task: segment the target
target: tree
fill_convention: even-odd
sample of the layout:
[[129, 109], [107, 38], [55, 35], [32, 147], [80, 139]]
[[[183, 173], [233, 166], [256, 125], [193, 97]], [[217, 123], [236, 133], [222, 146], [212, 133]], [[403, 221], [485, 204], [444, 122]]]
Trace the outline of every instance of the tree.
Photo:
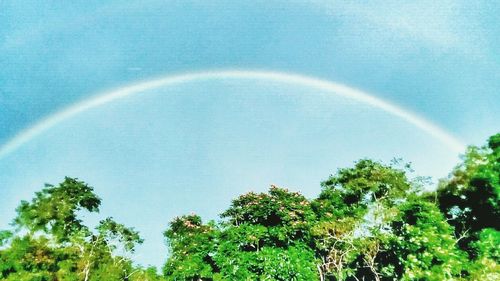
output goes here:
[[315, 220], [315, 215], [311, 208], [310, 203], [305, 197], [298, 193], [272, 185], [268, 193], [248, 193], [234, 199], [229, 209], [220, 215], [227, 220], [223, 225], [220, 235], [218, 253], [215, 257], [221, 267], [221, 272], [225, 278], [243, 280], [267, 279], [274, 280], [317, 280], [315, 263], [314, 252], [309, 246], [311, 225]]
[[297, 192], [291, 192], [285, 189], [272, 185], [268, 193], [262, 193], [258, 194], [251, 192], [241, 196], [232, 202], [231, 207], [220, 215], [223, 218], [228, 219], [227, 226], [237, 227], [243, 224], [248, 225], [266, 227], [268, 235], [263, 241], [259, 241], [264, 245], [277, 246], [287, 246], [299, 241], [307, 241], [310, 227], [315, 220], [315, 215], [308, 200], [303, 196]]
[[310, 237], [309, 228], [315, 217], [308, 200], [298, 193], [272, 186], [268, 193], [250, 193], [242, 195], [233, 201], [231, 207], [221, 215], [225, 220], [217, 225], [213, 224], [204, 225], [199, 216], [192, 215], [176, 218], [171, 224], [165, 235], [168, 239], [172, 253], [165, 266], [165, 276], [170, 280], [307, 280], [317, 279], [314, 252], [309, 246]]
[[[83, 280], [120, 280], [120, 278], [128, 277], [133, 272], [130, 260], [124, 256], [129, 252], [133, 252], [136, 245], [142, 243], [143, 239], [139, 236], [138, 232], [134, 230], [116, 222], [111, 218], [107, 218], [100, 222], [96, 229], [96, 233], [82, 232], [73, 235], [67, 248], [73, 248], [73, 251], [78, 252], [79, 258], [77, 264], [78, 271], [83, 275]], [[121, 250], [120, 255], [114, 255], [117, 249]]]
[[399, 207], [399, 213], [396, 219], [392, 221], [392, 229], [385, 260], [393, 260], [390, 264], [393, 269], [390, 274], [402, 280], [456, 280], [462, 277], [464, 271], [467, 267], [467, 260], [465, 254], [456, 247], [456, 240], [453, 234], [453, 228], [447, 223], [437, 207], [431, 203], [423, 201], [417, 197], [411, 199], [404, 203]]
[[134, 274], [145, 276], [155, 276], [151, 270], [146, 271], [141, 268], [136, 268], [126, 254], [134, 251], [136, 245], [143, 242], [138, 232], [109, 218], [102, 220], [92, 232], [78, 216], [80, 211], [98, 212], [101, 200], [93, 191], [93, 188], [81, 181], [71, 178], [66, 178], [59, 186], [46, 185], [44, 189], [35, 193], [35, 197], [29, 202], [23, 200], [17, 209], [17, 215], [14, 221], [15, 231], [0, 231], [0, 238], [0, 271], [0, 280], [58, 281], [139, 280]]
[[471, 265], [470, 272], [471, 280], [500, 280], [500, 232], [490, 228], [482, 230], [479, 234], [479, 239], [472, 243], [472, 248], [476, 257], [477, 257]]
[[218, 231], [213, 224], [204, 225], [200, 217], [194, 214], [175, 218], [171, 223], [168, 230], [163, 233], [167, 239], [171, 254], [167, 262], [164, 267], [164, 273], [168, 280], [212, 280], [218, 269], [214, 262], [213, 257], [215, 250], [215, 237]]
[[320, 261], [317, 265], [318, 272], [321, 280], [324, 280], [329, 277], [333, 277], [337, 280], [345, 280], [348, 276], [352, 276], [355, 272], [349, 266], [356, 258], [359, 253], [356, 243], [358, 239], [355, 237], [356, 223], [352, 218], [346, 218], [335, 220], [325, 220], [321, 221], [312, 229], [315, 252]]
[[135, 229], [116, 222], [111, 216], [102, 220], [92, 230], [79, 217], [81, 212], [98, 212], [102, 201], [86, 183], [72, 178], [67, 178], [57, 186], [47, 185], [29, 201], [22, 201], [13, 222], [14, 229], [0, 231], [0, 280], [17, 281], [118, 281], [211, 280], [318, 280], [322, 281], [401, 280], [500, 280], [500, 228], [499, 224], [500, 158], [500, 133], [489, 138], [487, 146], [468, 148], [462, 163], [455, 168], [449, 178], [440, 182], [437, 191], [422, 191], [420, 178], [410, 179], [410, 165], [401, 165], [397, 161], [388, 165], [368, 159], [359, 160], [351, 167], [340, 169], [321, 184], [322, 190], [318, 197], [310, 200], [299, 193], [273, 186], [265, 193], [249, 192], [234, 199], [228, 209], [222, 213], [219, 221], [203, 222], [200, 216], [193, 214], [178, 217], [172, 220], [164, 233], [170, 252], [161, 277], [153, 267], [144, 268], [133, 263], [131, 257], [135, 249], [143, 240]]
[[[317, 222], [313, 228], [315, 251], [322, 263], [318, 265], [321, 279], [332, 278], [336, 280], [344, 280], [348, 278], [368, 278], [378, 280], [380, 273], [376, 263], [382, 249], [384, 236], [389, 230], [389, 223], [396, 213], [395, 208], [404, 201], [408, 193], [416, 191], [416, 187], [407, 177], [409, 165], [398, 168], [399, 162], [395, 160], [391, 165], [387, 165], [367, 159], [363, 159], [355, 163], [354, 167], [341, 169], [322, 183], [322, 191], [317, 199], [313, 200], [312, 205], [313, 209], [317, 215]], [[369, 272], [365, 272], [364, 268], [370, 268]]]
[[57, 241], [64, 242], [68, 241], [72, 234], [82, 231], [87, 231], [88, 229], [76, 215], [81, 210], [85, 210], [91, 212], [98, 212], [101, 199], [93, 193], [93, 188], [76, 179], [66, 177], [64, 181], [58, 186], [46, 185], [46, 187], [40, 191], [35, 193], [35, 197], [31, 202], [23, 201], [17, 209], [17, 216], [14, 220], [14, 224], [20, 228], [25, 228], [32, 233], [39, 231], [51, 234]]
[[500, 133], [490, 137], [487, 145], [480, 147], [470, 146], [463, 158], [463, 162], [456, 167], [449, 178], [441, 182], [437, 190], [437, 196], [440, 208], [451, 224], [455, 227], [456, 235], [465, 237], [460, 242], [461, 247], [473, 255], [474, 253], [470, 244], [478, 239], [480, 231], [487, 228], [500, 229]]

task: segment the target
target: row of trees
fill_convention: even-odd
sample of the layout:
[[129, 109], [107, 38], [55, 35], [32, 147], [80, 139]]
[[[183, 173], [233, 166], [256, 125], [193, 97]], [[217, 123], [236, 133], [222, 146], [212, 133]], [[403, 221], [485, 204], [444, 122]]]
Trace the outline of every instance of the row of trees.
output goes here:
[[396, 161], [388, 165], [367, 159], [359, 160], [353, 167], [340, 169], [321, 184], [322, 190], [318, 197], [310, 200], [298, 193], [274, 186], [265, 193], [247, 193], [235, 199], [218, 221], [203, 222], [200, 216], [193, 214], [175, 218], [164, 233], [171, 252], [161, 274], [154, 268], [143, 268], [132, 263], [130, 256], [137, 245], [143, 242], [138, 232], [109, 218], [102, 220], [94, 230], [89, 229], [77, 216], [81, 211], [98, 212], [101, 201], [87, 184], [67, 177], [59, 186], [47, 186], [29, 202], [23, 201], [18, 208], [13, 231], [0, 231], [0, 280], [152, 280], [431, 280], [500, 280], [500, 133], [489, 138], [488, 144], [483, 147], [470, 147], [463, 158], [463, 162], [453, 170], [448, 179], [442, 180], [435, 191], [423, 191], [424, 178], [409, 178], [411, 168]]

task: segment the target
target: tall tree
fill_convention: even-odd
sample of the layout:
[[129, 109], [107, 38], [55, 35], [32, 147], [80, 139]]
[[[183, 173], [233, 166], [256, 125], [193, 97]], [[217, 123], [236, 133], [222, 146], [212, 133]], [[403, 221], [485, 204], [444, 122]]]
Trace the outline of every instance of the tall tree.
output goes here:
[[204, 225], [198, 216], [186, 216], [175, 219], [165, 233], [172, 252], [165, 266], [164, 271], [168, 280], [317, 280], [314, 252], [309, 246], [310, 236], [309, 229], [315, 218], [308, 200], [298, 193], [272, 186], [268, 193], [250, 193], [242, 195], [233, 201], [231, 207], [221, 215], [225, 220], [217, 225], [212, 224]]
[[163, 233], [171, 250], [171, 254], [164, 267], [164, 273], [168, 280], [213, 280], [214, 274], [218, 272], [218, 268], [215, 264], [213, 257], [215, 253], [215, 240], [218, 229], [212, 224], [205, 225], [199, 216], [193, 214], [175, 218], [170, 224], [170, 228]]
[[48, 185], [40, 191], [35, 193], [35, 197], [29, 202], [23, 200], [17, 210], [17, 215], [14, 221], [15, 231], [0, 231], [0, 267], [0, 280], [58, 281], [137, 280], [141, 276], [147, 278], [154, 275], [151, 271], [136, 267], [126, 255], [133, 252], [136, 245], [143, 242], [137, 231], [115, 221], [111, 218], [107, 218], [101, 221], [93, 232], [89, 229], [78, 216], [80, 211], [98, 212], [101, 200], [93, 191], [93, 188], [81, 181], [71, 178], [67, 178], [57, 186]]
[[[380, 274], [375, 262], [378, 258], [384, 236], [383, 234], [389, 231], [389, 223], [395, 214], [395, 207], [405, 200], [408, 193], [414, 191], [413, 184], [407, 179], [408, 165], [400, 167], [397, 161], [390, 165], [386, 165], [367, 159], [363, 159], [355, 163], [354, 167], [339, 169], [337, 173], [322, 183], [322, 191], [317, 199], [313, 200], [312, 205], [317, 217], [317, 221], [313, 229], [316, 252], [322, 262], [318, 267], [322, 279], [329, 278], [340, 280], [361, 275], [366, 278], [377, 279]], [[370, 268], [369, 272], [362, 273], [358, 272], [360, 268]]]
[[64, 181], [57, 186], [47, 184], [45, 188], [40, 191], [35, 193], [35, 197], [30, 202], [22, 200], [20, 205], [16, 210], [18, 215], [14, 220], [14, 224], [20, 228], [24, 228], [33, 233], [40, 231], [51, 234], [57, 241], [64, 242], [68, 241], [72, 234], [83, 231], [88, 231], [88, 229], [77, 216], [79, 211], [84, 210], [91, 212], [98, 212], [102, 200], [93, 192], [93, 188], [83, 182], [73, 178], [66, 177]]
[[434, 204], [424, 201], [417, 197], [415, 197], [402, 204], [399, 208], [397, 217], [391, 223], [391, 231], [386, 251], [380, 259], [392, 261], [387, 264], [387, 269], [392, 269], [391, 271], [385, 270], [392, 276], [402, 280], [457, 280], [463, 277], [464, 272], [467, 268], [467, 260], [465, 254], [456, 247], [456, 240], [453, 234], [453, 228], [448, 224], [439, 210]]
[[272, 185], [268, 193], [248, 193], [239, 197], [233, 201], [229, 209], [223, 213], [222, 217], [226, 219], [220, 234], [218, 251], [215, 258], [221, 269], [221, 273], [227, 280], [317, 280], [314, 252], [310, 247], [310, 229], [315, 220], [315, 215], [308, 200], [299, 193], [286, 190]]

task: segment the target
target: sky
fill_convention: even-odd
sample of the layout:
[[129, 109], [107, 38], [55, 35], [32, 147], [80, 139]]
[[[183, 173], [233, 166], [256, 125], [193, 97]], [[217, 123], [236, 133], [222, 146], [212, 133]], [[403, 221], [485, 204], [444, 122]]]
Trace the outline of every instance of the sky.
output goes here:
[[[343, 85], [362, 92], [430, 123], [458, 142], [481, 145], [488, 136], [500, 131], [500, 51], [500, 22], [496, 19], [500, 6], [487, 1], [419, 1], [415, 4], [396, 1], [154, 1], [6, 1], [0, 3], [0, 150], [34, 127], [66, 110], [126, 87], [188, 73], [217, 72], [234, 70], [291, 74]], [[436, 179], [446, 176], [457, 160], [458, 152], [430, 132], [419, 129], [406, 120], [372, 104], [327, 90], [286, 79], [274, 80], [252, 77], [219, 77], [192, 79], [170, 85], [160, 84], [71, 114], [31, 136], [0, 158], [0, 228], [6, 228], [20, 199], [27, 199], [46, 182], [56, 184], [66, 176], [78, 177], [92, 185], [103, 199], [102, 216], [111, 216], [137, 228], [147, 240], [133, 259], [144, 264], [161, 265], [168, 254], [161, 233], [174, 216], [196, 211], [206, 219], [214, 219], [237, 195], [250, 190], [265, 191], [271, 183], [299, 190], [311, 198], [320, 191], [319, 183], [339, 168], [351, 165], [357, 158], [370, 157], [387, 162], [396, 156], [413, 163], [416, 173]], [[98, 216], [88, 216], [89, 221], [96, 221]]]

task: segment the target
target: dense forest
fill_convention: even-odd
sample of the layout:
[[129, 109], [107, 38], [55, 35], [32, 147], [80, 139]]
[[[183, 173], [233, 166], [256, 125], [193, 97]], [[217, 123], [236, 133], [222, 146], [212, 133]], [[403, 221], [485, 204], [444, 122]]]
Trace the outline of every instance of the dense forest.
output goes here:
[[482, 147], [469, 147], [463, 156], [460, 164], [432, 190], [424, 188], [426, 178], [412, 177], [410, 165], [395, 161], [387, 164], [367, 159], [358, 160], [352, 167], [340, 169], [321, 183], [321, 191], [317, 198], [308, 199], [299, 193], [273, 186], [265, 193], [246, 193], [233, 200], [217, 221], [203, 222], [200, 216], [194, 214], [177, 217], [167, 224], [164, 234], [170, 253], [164, 253], [167, 260], [161, 272], [152, 267], [146, 268], [136, 265], [130, 258], [136, 247], [143, 242], [139, 232], [110, 218], [105, 218], [94, 228], [87, 227], [80, 217], [82, 212], [99, 212], [101, 200], [94, 192], [92, 187], [77, 179], [67, 178], [58, 185], [48, 185], [35, 194], [32, 200], [20, 202], [11, 229], [0, 231], [0, 280], [21, 281], [65, 281], [128, 280], [132, 281], [185, 280], [466, 280], [500, 280], [500, 134], [496, 134]]

